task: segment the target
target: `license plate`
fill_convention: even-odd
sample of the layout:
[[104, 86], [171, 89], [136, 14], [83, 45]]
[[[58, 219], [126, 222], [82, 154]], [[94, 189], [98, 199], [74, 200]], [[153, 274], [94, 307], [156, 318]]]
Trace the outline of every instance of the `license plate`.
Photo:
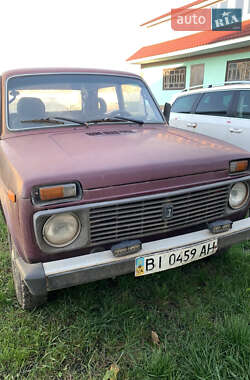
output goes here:
[[183, 247], [177, 249], [166, 251], [162, 251], [151, 256], [147, 256], [137, 257], [135, 261], [135, 276], [141, 276], [166, 270], [181, 266], [197, 260], [202, 259], [209, 256], [213, 254], [217, 251], [217, 238], [212, 240], [206, 241], [194, 245]]

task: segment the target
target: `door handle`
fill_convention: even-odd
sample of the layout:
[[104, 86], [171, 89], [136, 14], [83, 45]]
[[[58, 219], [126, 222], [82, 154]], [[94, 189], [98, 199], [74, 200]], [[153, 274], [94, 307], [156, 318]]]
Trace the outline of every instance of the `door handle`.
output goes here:
[[241, 129], [233, 128], [229, 128], [229, 131], [232, 133], [241, 133], [244, 131]]
[[196, 128], [197, 127], [197, 123], [187, 123], [187, 127]]

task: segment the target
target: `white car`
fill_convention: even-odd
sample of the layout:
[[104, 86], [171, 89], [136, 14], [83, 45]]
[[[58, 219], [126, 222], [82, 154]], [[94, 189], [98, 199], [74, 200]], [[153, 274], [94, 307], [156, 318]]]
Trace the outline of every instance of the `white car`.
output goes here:
[[189, 90], [185, 90], [178, 94], [172, 104], [171, 108], [167, 102], [164, 110], [165, 119], [169, 120], [170, 127], [171, 126], [206, 135], [223, 140], [249, 151], [250, 151], [250, 82], [237, 82], [239, 83], [226, 84], [222, 86], [218, 86]]

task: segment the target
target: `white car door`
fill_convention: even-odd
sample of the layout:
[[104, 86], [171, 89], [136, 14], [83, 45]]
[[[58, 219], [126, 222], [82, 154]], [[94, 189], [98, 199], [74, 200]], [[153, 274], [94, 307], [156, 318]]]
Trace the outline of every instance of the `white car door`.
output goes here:
[[230, 118], [230, 122], [228, 123], [228, 127], [229, 141], [234, 144], [250, 152], [250, 90], [240, 90], [238, 93], [237, 102], [234, 117]]
[[188, 95], [184, 94], [184, 95], [177, 98], [174, 102], [171, 108], [169, 123], [169, 125], [174, 127], [193, 131], [194, 128], [191, 125], [194, 115], [192, 112], [196, 103], [200, 97], [202, 95], [200, 94], [194, 94]]
[[195, 131], [202, 134], [206, 135], [229, 142], [234, 144], [234, 134], [229, 131], [232, 127], [232, 117], [227, 116], [232, 108], [235, 94], [237, 94], [231, 90], [218, 90], [216, 91], [209, 91], [203, 94], [197, 105], [192, 121], [195, 125]]

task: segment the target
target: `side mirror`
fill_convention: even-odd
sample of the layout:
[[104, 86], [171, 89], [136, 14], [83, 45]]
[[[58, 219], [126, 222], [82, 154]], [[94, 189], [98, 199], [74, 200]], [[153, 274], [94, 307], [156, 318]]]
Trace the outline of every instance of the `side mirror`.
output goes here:
[[165, 103], [164, 107], [163, 114], [167, 122], [168, 124], [169, 122], [170, 112], [171, 108], [171, 104], [167, 103]]

